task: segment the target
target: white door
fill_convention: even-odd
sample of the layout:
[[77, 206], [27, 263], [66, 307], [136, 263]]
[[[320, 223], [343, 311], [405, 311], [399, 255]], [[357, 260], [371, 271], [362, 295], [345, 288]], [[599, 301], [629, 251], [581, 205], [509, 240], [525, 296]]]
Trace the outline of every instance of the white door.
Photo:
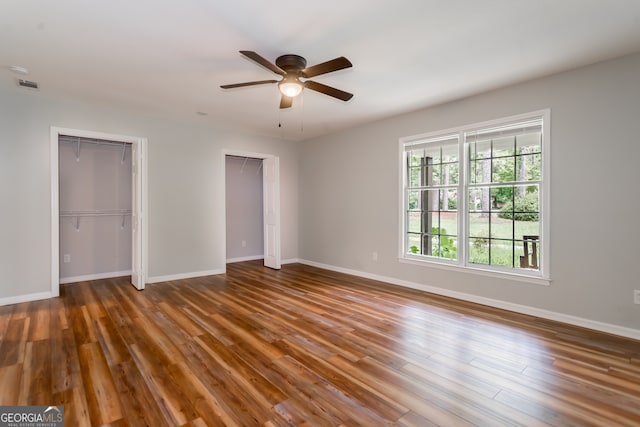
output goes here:
[[264, 221], [264, 266], [276, 269], [281, 269], [280, 248], [280, 198], [279, 175], [279, 158], [275, 157], [268, 157], [263, 159], [263, 199]]
[[143, 185], [142, 154], [143, 150], [141, 146], [142, 143], [132, 143], [132, 269], [131, 282], [136, 289], [141, 290], [145, 288], [145, 284], [143, 254], [143, 222], [145, 219], [143, 215]]

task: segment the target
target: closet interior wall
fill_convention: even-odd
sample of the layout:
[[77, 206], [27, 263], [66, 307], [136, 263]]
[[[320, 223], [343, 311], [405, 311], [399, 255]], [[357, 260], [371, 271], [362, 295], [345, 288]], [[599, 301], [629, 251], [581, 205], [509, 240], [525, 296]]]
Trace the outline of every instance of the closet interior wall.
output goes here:
[[131, 212], [132, 206], [132, 167], [131, 144], [115, 142], [60, 136], [59, 141], [59, 207], [60, 283], [64, 283], [101, 278], [122, 276], [131, 274], [132, 250]]

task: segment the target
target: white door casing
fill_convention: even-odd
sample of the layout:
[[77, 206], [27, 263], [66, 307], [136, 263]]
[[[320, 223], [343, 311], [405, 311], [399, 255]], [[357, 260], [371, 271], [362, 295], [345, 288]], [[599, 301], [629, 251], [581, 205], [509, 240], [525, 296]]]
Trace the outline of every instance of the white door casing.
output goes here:
[[132, 198], [132, 284], [138, 289], [144, 289], [145, 283], [148, 256], [147, 251], [148, 240], [146, 219], [147, 204], [146, 200], [147, 184], [146, 152], [147, 142], [146, 138], [119, 135], [74, 129], [51, 127], [50, 134], [51, 205], [51, 297], [59, 296], [60, 281], [59, 272], [59, 160], [58, 146], [60, 135], [65, 135], [106, 140], [132, 144], [132, 172]]
[[144, 147], [139, 144], [133, 144], [132, 149], [132, 266], [131, 283], [137, 289], [142, 291], [145, 287], [145, 275], [144, 273], [146, 265], [143, 255], [143, 237], [146, 235], [145, 230], [146, 220], [143, 215], [145, 210], [143, 201], [145, 196], [144, 179], [145, 172], [144, 163]]
[[263, 179], [263, 229], [264, 251], [264, 266], [276, 269], [281, 269], [281, 244], [280, 213], [281, 209], [280, 202], [280, 190], [279, 157], [269, 154], [265, 154], [232, 150], [223, 150], [223, 163], [226, 155], [262, 159]]
[[264, 266], [280, 270], [281, 266], [280, 241], [280, 197], [279, 174], [279, 158], [275, 157], [263, 158], [263, 198], [264, 220]]

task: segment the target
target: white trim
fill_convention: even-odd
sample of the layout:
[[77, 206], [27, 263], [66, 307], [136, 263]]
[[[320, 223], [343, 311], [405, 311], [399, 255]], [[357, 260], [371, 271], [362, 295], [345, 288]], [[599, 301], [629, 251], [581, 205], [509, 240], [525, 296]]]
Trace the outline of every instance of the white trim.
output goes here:
[[[550, 154], [551, 110], [549, 108], [526, 113], [415, 135], [399, 138], [399, 160], [401, 164], [399, 168], [399, 214], [398, 259], [403, 262], [461, 271], [467, 271], [499, 278], [511, 278], [518, 281], [547, 285], [551, 284], [550, 265], [550, 202], [551, 198], [550, 171]], [[498, 266], [483, 266], [471, 264], [467, 260], [468, 219], [467, 194], [469, 186], [469, 171], [465, 136], [467, 132], [485, 128], [512, 124], [541, 117], [543, 127], [541, 178], [540, 236], [543, 247], [540, 248], [541, 256], [541, 268], [537, 271], [533, 271], [507, 268], [503, 269]], [[457, 260], [448, 261], [444, 259], [423, 256], [417, 257], [404, 252], [407, 239], [406, 218], [406, 183], [407, 169], [405, 149], [407, 145], [422, 143], [429, 140], [437, 141], [441, 138], [453, 139], [454, 134], [458, 134], [459, 164], [464, 176], [459, 176], [458, 191], [459, 196], [458, 215], [458, 255]]]
[[181, 280], [194, 278], [222, 274], [226, 273], [226, 269], [217, 269], [213, 270], [196, 272], [193, 272], [161, 276], [149, 277], [146, 282], [147, 284], [178, 280]]
[[258, 159], [273, 158], [277, 157], [276, 155], [254, 152], [247, 152], [238, 150], [226, 149], [222, 149], [223, 158], [227, 156], [245, 157]]
[[547, 114], [550, 115], [551, 108], [548, 108], [524, 113], [470, 124], [458, 126], [442, 130], [430, 131], [425, 133], [398, 138], [401, 145], [408, 143], [416, 142], [423, 139], [430, 139], [455, 133], [462, 133], [482, 127], [483, 128], [487, 127], [508, 125], [513, 122], [514, 123], [537, 116], [543, 116], [548, 119]]
[[59, 270], [59, 177], [59, 145], [58, 136], [62, 132], [62, 128], [51, 127], [50, 132], [50, 174], [51, 216], [51, 265], [50, 290], [51, 296], [55, 297], [59, 296], [59, 287], [60, 283]]
[[263, 174], [263, 240], [264, 266], [276, 269], [281, 269], [281, 224], [279, 163], [279, 157], [267, 158], [263, 160], [263, 166], [262, 170]]
[[551, 232], [551, 203], [551, 169], [550, 165], [551, 159], [551, 110], [547, 109], [540, 112], [543, 119], [543, 132], [542, 151], [543, 155], [541, 156], [542, 166], [543, 193], [541, 202], [543, 207], [540, 211], [541, 219], [541, 237], [545, 243], [542, 248], [542, 255], [541, 263], [543, 268], [542, 275], [545, 279], [551, 279], [551, 246], [550, 242]]
[[264, 255], [255, 255], [253, 256], [249, 256], [241, 257], [226, 259], [226, 264], [240, 262], [257, 260], [264, 259]]
[[[277, 235], [276, 237], [277, 255], [276, 264], [278, 269], [282, 263], [281, 256], [281, 243], [280, 214], [281, 208], [279, 188], [280, 184], [280, 174], [279, 157], [273, 154], [268, 154], [256, 152], [251, 152], [229, 149], [221, 149], [223, 166], [222, 170], [223, 188], [224, 192], [222, 200], [226, 200], [226, 172], [226, 156], [246, 157], [265, 160], [270, 159], [274, 160], [275, 164], [275, 171], [277, 178], [276, 186], [277, 196]], [[264, 209], [265, 203], [264, 196], [267, 186], [264, 176], [265, 167], [263, 163], [263, 223], [264, 241], [267, 242], [266, 229], [265, 223], [266, 219], [266, 215], [264, 215]], [[226, 243], [226, 226], [227, 222], [226, 215], [226, 208], [223, 212], [225, 228], [222, 238]], [[224, 257], [226, 264], [230, 262], [226, 257], [226, 245]], [[265, 259], [267, 252], [265, 247], [262, 259]]]
[[[135, 175], [131, 176], [137, 181], [132, 183], [132, 191], [135, 185], [134, 199], [132, 199], [132, 208], [133, 212], [132, 219], [132, 273], [131, 282], [134, 287], [139, 290], [143, 290], [145, 286], [145, 281], [147, 276], [148, 264], [148, 172], [147, 138], [139, 138], [137, 143], [133, 142], [132, 157], [132, 168], [135, 163], [136, 171]], [[134, 159], [134, 153], [137, 153]]]
[[15, 304], [34, 301], [52, 298], [59, 296], [53, 294], [49, 292], [41, 292], [39, 293], [35, 293], [15, 296], [3, 298], [0, 299], [0, 306]]
[[[222, 269], [218, 269], [206, 271], [194, 272], [160, 276], [150, 277], [148, 278], [146, 283], [156, 283], [168, 281], [179, 280], [201, 277], [212, 275], [218, 275], [226, 273], [226, 268]], [[296, 257], [291, 259], [281, 260], [281, 264], [304, 263]], [[247, 259], [241, 259], [237, 258], [233, 262], [237, 262], [248, 261], [259, 259], [263, 259], [263, 256], [257, 256], [255, 257], [247, 257]]]
[[121, 271], [101, 273], [71, 277], [64, 278], [60, 277], [60, 284], [74, 283], [79, 282], [96, 280], [119, 277], [128, 276], [132, 274], [131, 270], [126, 271]]
[[325, 264], [307, 260], [299, 259], [299, 263], [333, 271], [379, 281], [394, 285], [406, 287], [461, 300], [519, 313], [572, 325], [636, 340], [640, 340], [640, 329], [635, 329], [588, 319], [529, 306], [483, 297], [433, 286], [412, 282], [390, 277]]
[[428, 260], [418, 259], [408, 256], [397, 259], [401, 263], [425, 266], [428, 262], [428, 268], [435, 268], [466, 273], [471, 273], [479, 275], [501, 279], [509, 279], [515, 281], [528, 283], [536, 285], [547, 286], [551, 285], [551, 280], [538, 277], [519, 274], [517, 272], [488, 270], [479, 268], [475, 268], [471, 266], [463, 267], [455, 263], [445, 262], [448, 260]]
[[148, 227], [146, 218], [148, 214], [147, 195], [147, 182], [148, 174], [146, 149], [147, 145], [147, 138], [76, 129], [51, 126], [50, 131], [50, 156], [51, 228], [51, 264], [50, 268], [51, 274], [51, 297], [59, 297], [59, 288], [61, 281], [59, 274], [59, 168], [59, 154], [58, 150], [59, 140], [59, 135], [69, 135], [79, 137], [130, 143], [138, 146], [142, 156], [143, 167], [142, 182], [142, 213], [145, 217], [142, 223], [142, 269], [143, 277], [147, 277], [148, 255]]

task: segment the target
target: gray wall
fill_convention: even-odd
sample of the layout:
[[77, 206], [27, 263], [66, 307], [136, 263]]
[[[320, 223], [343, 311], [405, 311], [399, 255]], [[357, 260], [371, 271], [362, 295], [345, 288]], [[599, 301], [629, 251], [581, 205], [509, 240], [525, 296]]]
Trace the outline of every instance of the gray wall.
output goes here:
[[[639, 289], [640, 229], [638, 222], [640, 200], [638, 196], [640, 147], [640, 54], [629, 56], [430, 108], [306, 142], [301, 147], [300, 172], [300, 259], [463, 294], [520, 305], [569, 316], [640, 330], [640, 305], [633, 305], [632, 290]], [[547, 108], [551, 109], [551, 272], [552, 283], [547, 286], [399, 262], [398, 255], [400, 190], [398, 140], [402, 137], [500, 118]], [[378, 261], [371, 259], [374, 251], [378, 253]]]
[[[83, 211], [114, 211], [131, 210], [132, 202], [131, 194], [132, 178], [131, 146], [125, 146], [124, 159], [122, 146], [85, 143], [80, 144], [79, 156], [76, 156], [77, 144], [62, 141], [59, 145], [59, 213]], [[60, 279], [64, 282], [75, 281], [78, 277], [98, 275], [102, 277], [125, 274], [131, 270], [131, 250], [132, 244], [131, 215], [100, 216], [60, 217], [59, 228]], [[69, 256], [71, 262], [65, 262], [65, 255]]]
[[[632, 304], [632, 290], [639, 287], [637, 268], [640, 251], [640, 228], [637, 221], [640, 204], [638, 196], [640, 145], [637, 128], [640, 115], [640, 53], [385, 120], [300, 144], [229, 132], [207, 126], [205, 117], [201, 122], [177, 122], [130, 111], [47, 97], [45, 93], [10, 90], [0, 93], [0, 207], [4, 225], [0, 230], [0, 304], [49, 291], [51, 255], [49, 141], [50, 125], [148, 138], [149, 192], [149, 276], [160, 277], [221, 270], [225, 269], [224, 150], [265, 153], [281, 157], [282, 259], [295, 258], [473, 296], [515, 304], [640, 331], [640, 306]], [[398, 138], [537, 110], [551, 108], [551, 285], [545, 286], [398, 262], [399, 199]], [[371, 260], [375, 250], [379, 260]]]
[[226, 156], [226, 250], [227, 261], [263, 258], [264, 254], [263, 198], [262, 159]]
[[149, 277], [156, 278], [224, 271], [226, 262], [225, 247], [224, 150], [231, 150], [263, 153], [280, 156], [282, 245], [282, 259], [296, 258], [298, 251], [298, 210], [297, 145], [286, 141], [222, 131], [208, 126], [205, 117], [198, 121], [194, 113], [194, 122], [179, 122], [132, 111], [47, 97], [45, 92], [22, 91], [17, 88], [0, 92], [0, 205], [4, 226], [0, 228], [0, 303], [6, 303], [49, 292], [51, 271], [50, 127], [53, 126], [148, 138], [148, 177]]

